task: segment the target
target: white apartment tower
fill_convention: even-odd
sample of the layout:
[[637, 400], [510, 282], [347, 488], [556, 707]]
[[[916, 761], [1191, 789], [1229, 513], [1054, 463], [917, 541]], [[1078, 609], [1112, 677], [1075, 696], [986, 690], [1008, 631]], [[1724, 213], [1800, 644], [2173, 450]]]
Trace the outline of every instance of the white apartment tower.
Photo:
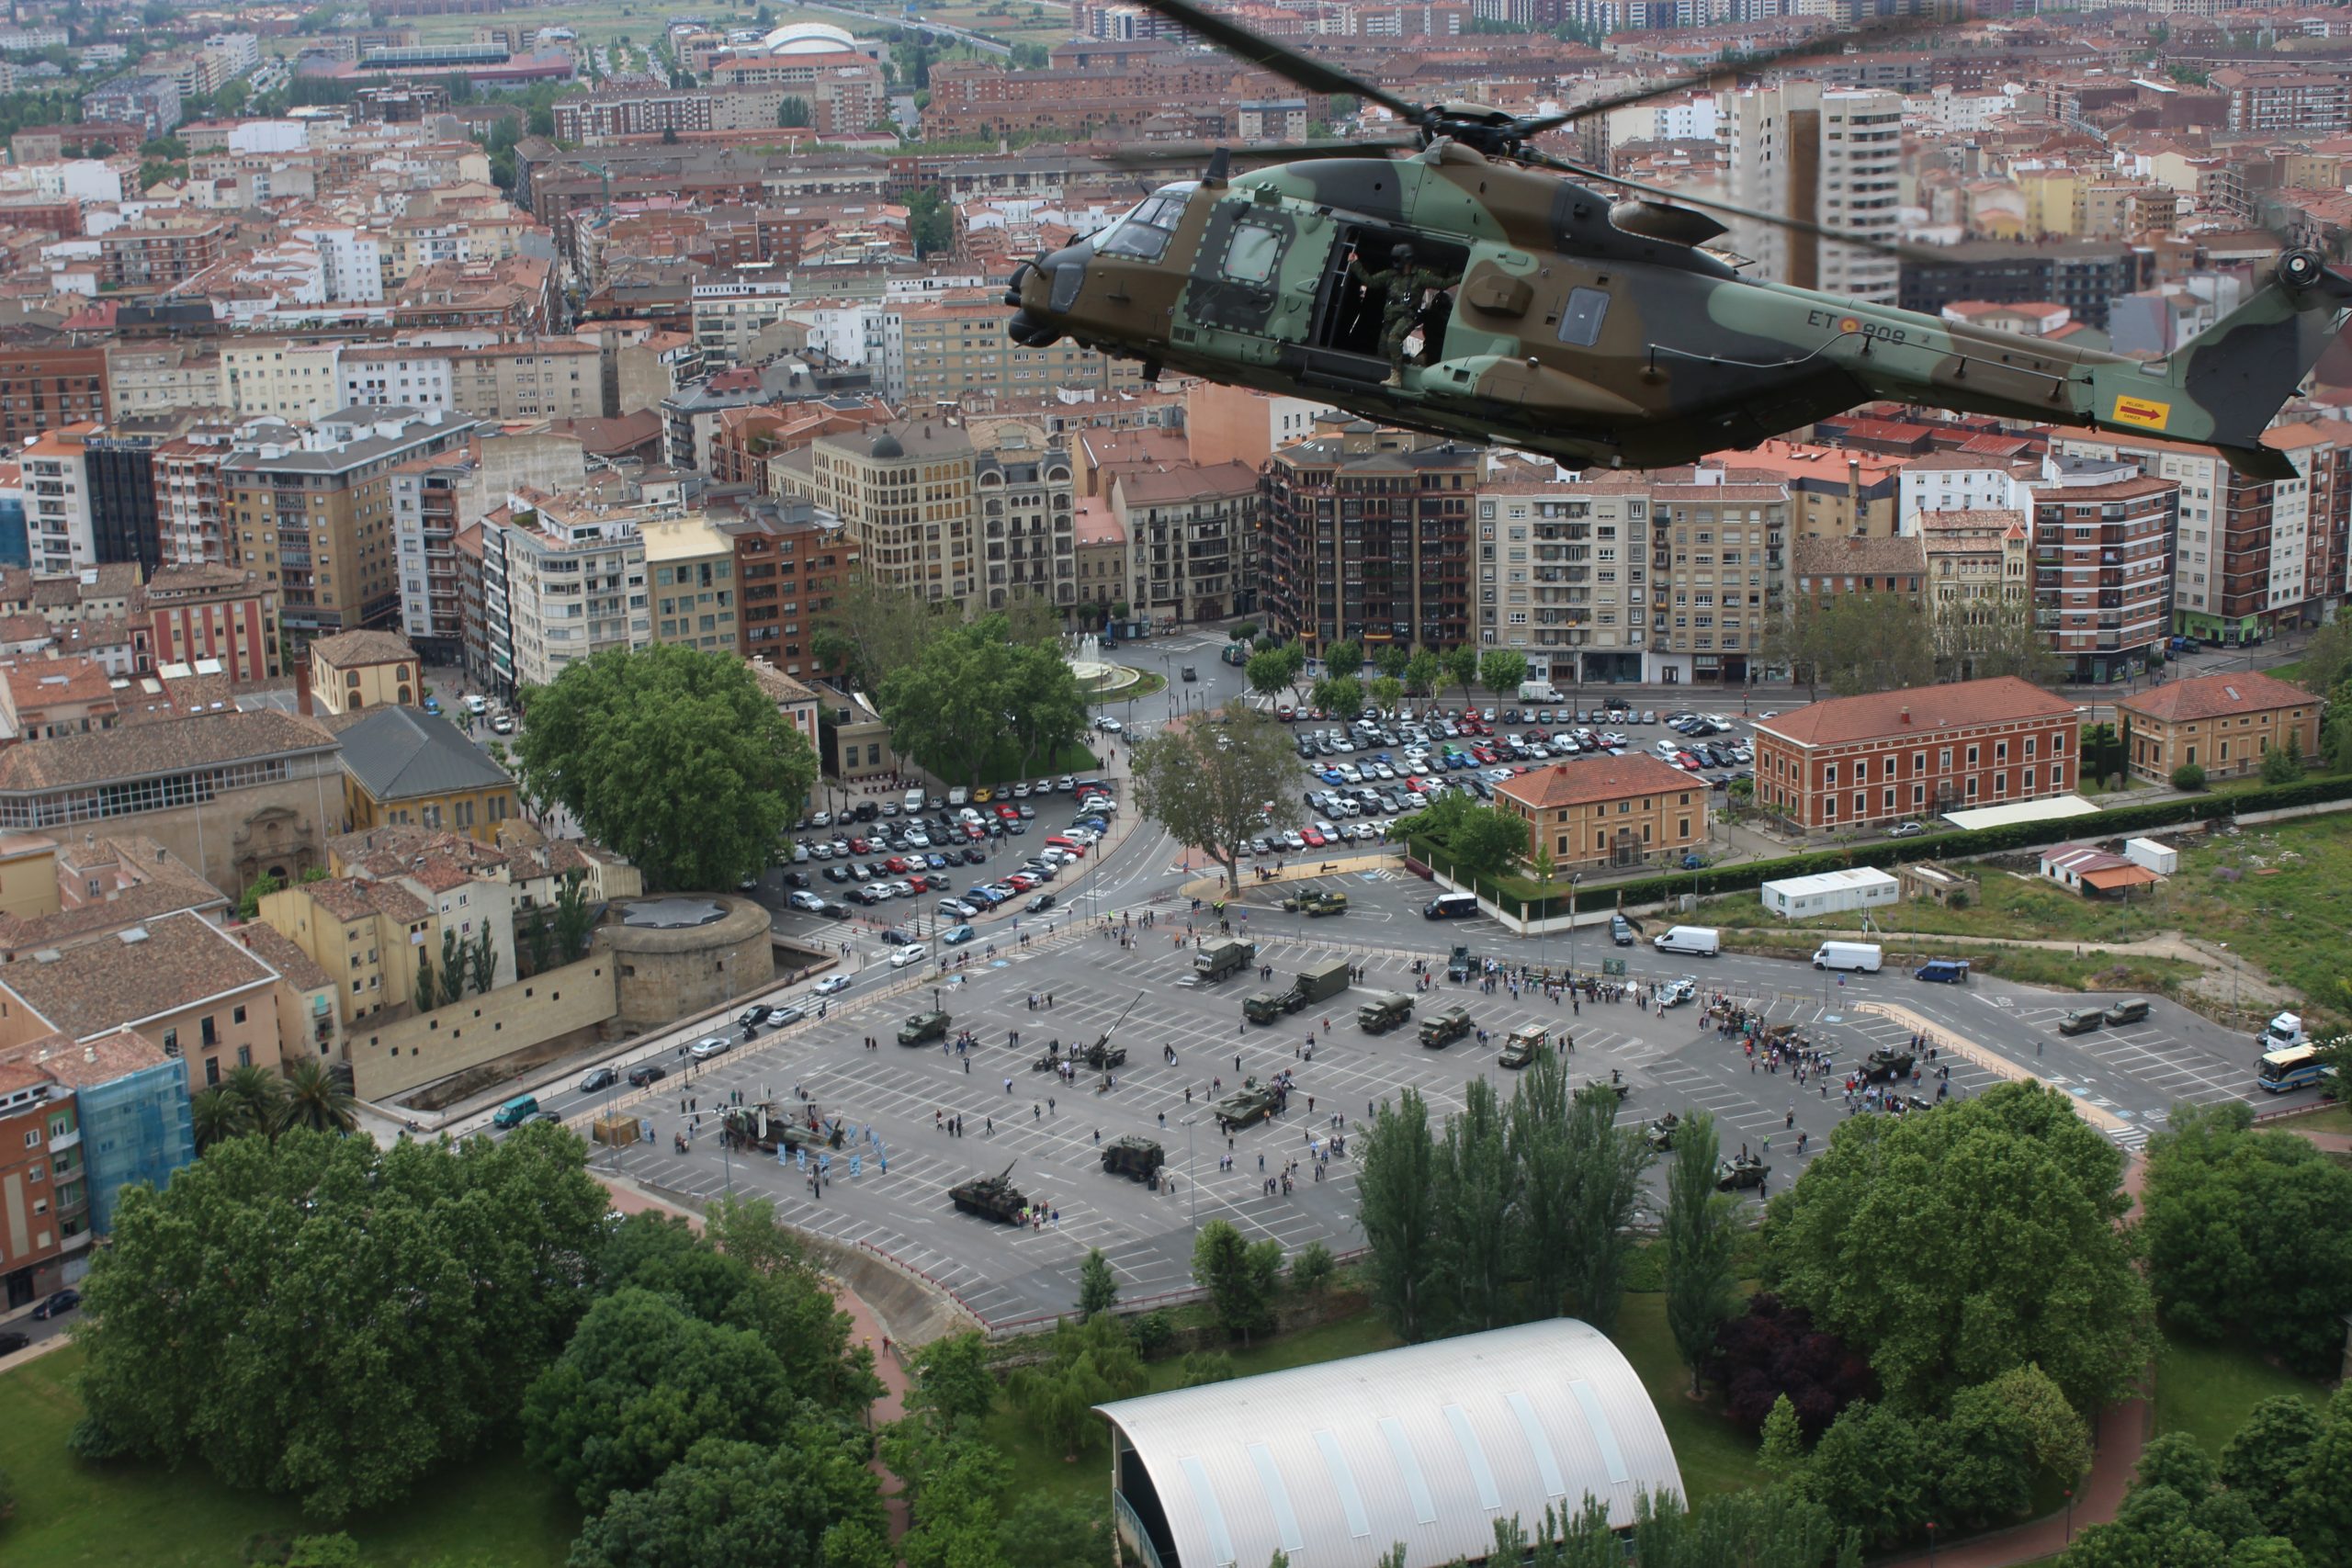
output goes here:
[[[1793, 81], [1726, 95], [1721, 134], [1727, 139], [1730, 198], [1736, 204], [1893, 243], [1899, 236], [1902, 97], [1893, 92], [1826, 90], [1817, 82]], [[1862, 301], [1893, 304], [1898, 298], [1898, 260], [1893, 255], [1752, 221], [1734, 220], [1732, 238], [1736, 248], [1760, 264], [1758, 276]]]

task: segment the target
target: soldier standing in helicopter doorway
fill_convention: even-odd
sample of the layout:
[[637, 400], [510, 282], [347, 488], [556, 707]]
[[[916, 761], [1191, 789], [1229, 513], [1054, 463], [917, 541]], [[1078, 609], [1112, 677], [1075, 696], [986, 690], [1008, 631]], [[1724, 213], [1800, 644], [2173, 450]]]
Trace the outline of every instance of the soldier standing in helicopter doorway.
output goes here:
[[1459, 279], [1440, 271], [1416, 266], [1412, 246], [1401, 243], [1392, 249], [1388, 270], [1368, 271], [1360, 256], [1350, 265], [1351, 278], [1384, 295], [1381, 353], [1390, 363], [1393, 370], [1385, 385], [1400, 388], [1407, 356], [1407, 342], [1421, 320], [1423, 302], [1428, 294], [1452, 287]]

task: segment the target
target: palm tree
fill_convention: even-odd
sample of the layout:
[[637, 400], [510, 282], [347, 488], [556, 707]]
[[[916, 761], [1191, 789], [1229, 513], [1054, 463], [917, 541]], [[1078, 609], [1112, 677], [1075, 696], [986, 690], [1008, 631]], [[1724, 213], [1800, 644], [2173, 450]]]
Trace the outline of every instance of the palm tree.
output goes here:
[[349, 1133], [356, 1126], [356, 1102], [353, 1096], [322, 1063], [315, 1059], [296, 1060], [284, 1076], [285, 1098], [280, 1111], [280, 1127], [301, 1126], [322, 1132]]
[[238, 1112], [238, 1133], [259, 1132], [273, 1134], [278, 1126], [285, 1092], [285, 1083], [271, 1070], [254, 1064], [232, 1068], [219, 1087]]
[[193, 1131], [198, 1150], [200, 1154], [217, 1144], [248, 1130], [243, 1123], [242, 1109], [219, 1087], [209, 1087], [197, 1094], [190, 1102]]

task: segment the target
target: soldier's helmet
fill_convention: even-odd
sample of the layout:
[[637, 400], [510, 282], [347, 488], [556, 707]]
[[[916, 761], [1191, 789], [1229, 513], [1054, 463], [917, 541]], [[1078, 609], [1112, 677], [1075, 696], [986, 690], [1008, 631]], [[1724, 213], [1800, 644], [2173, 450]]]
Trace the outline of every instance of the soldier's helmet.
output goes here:
[[1409, 244], [1400, 243], [1392, 248], [1391, 260], [1394, 265], [1400, 266], [1409, 265], [1413, 258], [1413, 251]]

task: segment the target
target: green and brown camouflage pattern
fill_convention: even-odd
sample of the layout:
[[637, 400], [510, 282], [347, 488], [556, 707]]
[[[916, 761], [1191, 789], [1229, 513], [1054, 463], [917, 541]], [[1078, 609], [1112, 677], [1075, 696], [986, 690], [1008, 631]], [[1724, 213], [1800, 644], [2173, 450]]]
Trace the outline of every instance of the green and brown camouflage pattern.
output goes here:
[[[1716, 229], [1690, 209], [1611, 202], [1577, 183], [1442, 140], [1411, 158], [1302, 161], [1162, 189], [1184, 206], [1157, 259], [1099, 252], [1116, 226], [1015, 274], [1013, 336], [1034, 344], [1061, 335], [1151, 366], [1276, 392], [1317, 396], [1381, 423], [1545, 453], [1572, 467], [1666, 467], [1754, 444], [1875, 399], [2209, 445], [2256, 478], [2292, 477], [2284, 455], [2259, 446], [2261, 433], [2341, 326], [2352, 285], [2296, 252], [2247, 303], [2165, 362], [2147, 365], [2108, 353], [1962, 326], [1918, 313], [1739, 276], [1725, 261], [1688, 243]], [[1450, 319], [1396, 388], [1373, 336], [1337, 334], [1326, 319], [1342, 301], [1350, 259], [1382, 267], [1396, 243], [1412, 244], [1417, 265], [1460, 273]]]

